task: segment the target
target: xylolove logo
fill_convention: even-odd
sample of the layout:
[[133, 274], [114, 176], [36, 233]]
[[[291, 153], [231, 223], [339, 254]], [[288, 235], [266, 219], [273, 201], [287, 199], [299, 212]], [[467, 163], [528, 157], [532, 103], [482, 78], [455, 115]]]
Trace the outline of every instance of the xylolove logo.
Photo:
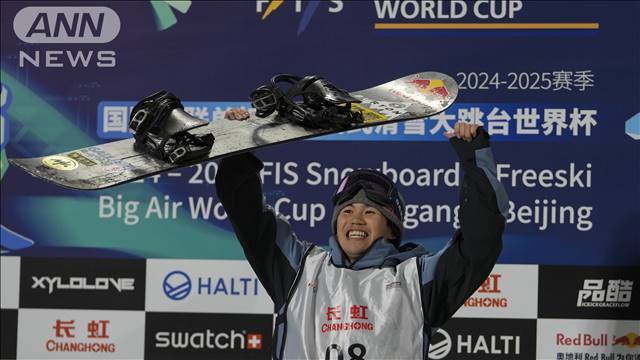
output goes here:
[[192, 288], [192, 284], [191, 280], [187, 274], [182, 271], [177, 270], [173, 271], [166, 275], [163, 281], [163, 290], [166, 296], [173, 300], [182, 300], [188, 296]]
[[20, 10], [14, 18], [13, 26], [16, 36], [21, 40], [28, 43], [107, 43], [115, 39], [120, 30], [120, 19], [116, 12], [106, 7], [27, 7]]
[[[298, 27], [297, 34], [299, 36], [306, 29], [319, 6], [321, 2], [318, 0], [309, 0], [305, 8], [300, 22]], [[256, 12], [263, 13], [261, 19], [264, 20], [284, 3], [284, 0], [256, 0]], [[330, 0], [331, 5], [328, 10], [331, 13], [337, 13], [342, 11], [344, 5], [342, 0]], [[293, 2], [295, 6], [295, 12], [299, 14], [302, 10], [302, 0], [294, 0]], [[268, 4], [266, 10], [263, 9], [264, 4]]]
[[75, 309], [144, 310], [145, 306], [146, 264], [145, 259], [87, 259], [65, 258], [21, 258], [19, 303], [20, 308]]
[[112, 287], [119, 292], [135, 290], [135, 278], [115, 278], [99, 277], [90, 281], [85, 277], [71, 277], [64, 282], [61, 277], [55, 277], [43, 276], [39, 277], [33, 276], [32, 279], [33, 280], [32, 289], [48, 289], [48, 293], [51, 294], [55, 291], [62, 290], [108, 290]]

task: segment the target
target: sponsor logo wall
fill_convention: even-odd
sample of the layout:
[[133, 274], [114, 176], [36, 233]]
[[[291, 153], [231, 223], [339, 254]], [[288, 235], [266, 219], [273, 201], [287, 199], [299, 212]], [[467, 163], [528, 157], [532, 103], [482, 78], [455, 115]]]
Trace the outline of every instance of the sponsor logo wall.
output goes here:
[[2, 269], [2, 359], [156, 359], [193, 358], [270, 359], [273, 321], [273, 304], [246, 261], [227, 261], [135, 259], [23, 258], [4, 255], [1, 259]]
[[[137, 259], [26, 258], [2, 256], [2, 358], [61, 358], [128, 358], [163, 359], [182, 358], [269, 359], [272, 345], [273, 310], [271, 301], [246, 261]], [[639, 267], [600, 268], [564, 266], [509, 265], [499, 264], [445, 326], [432, 334], [429, 359], [619, 359], [640, 360], [640, 317], [637, 311], [637, 279], [640, 274]], [[365, 317], [365, 312], [351, 313]]]

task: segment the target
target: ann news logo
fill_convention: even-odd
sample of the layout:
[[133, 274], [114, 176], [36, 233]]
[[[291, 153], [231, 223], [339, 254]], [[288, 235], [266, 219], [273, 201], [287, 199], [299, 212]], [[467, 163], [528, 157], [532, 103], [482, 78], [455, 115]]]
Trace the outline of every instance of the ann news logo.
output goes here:
[[[14, 18], [13, 25], [14, 32], [19, 39], [30, 44], [107, 44], [116, 38], [120, 30], [120, 19], [116, 12], [107, 7], [52, 7], [27, 7], [20, 10]], [[94, 66], [101, 68], [113, 68], [116, 64], [116, 52], [112, 50], [92, 49], [80, 49], [32, 50], [19, 52], [19, 67], [30, 65], [37, 68], [89, 67]]]
[[609, 308], [630, 308], [633, 286], [633, 281], [620, 279], [608, 280], [605, 287], [605, 279], [585, 279], [583, 285], [582, 289], [578, 291], [577, 303], [576, 307]]

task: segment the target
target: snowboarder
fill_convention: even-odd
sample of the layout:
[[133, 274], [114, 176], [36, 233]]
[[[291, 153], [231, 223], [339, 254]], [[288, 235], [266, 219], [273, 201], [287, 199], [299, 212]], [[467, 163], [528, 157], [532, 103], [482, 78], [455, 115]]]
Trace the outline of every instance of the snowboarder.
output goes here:
[[[328, 251], [298, 238], [288, 222], [268, 205], [264, 204], [259, 173], [263, 163], [250, 152], [221, 160], [216, 179], [217, 192], [250, 264], [274, 302], [277, 315], [274, 336], [273, 359], [426, 359], [433, 329], [442, 326], [489, 275], [501, 251], [508, 199], [503, 186], [497, 180], [488, 134], [479, 126], [458, 122], [453, 132], [445, 133], [456, 152], [465, 174], [460, 194], [460, 227], [446, 246], [436, 254], [429, 253], [422, 246], [402, 242], [404, 201], [393, 183], [381, 173], [370, 170], [355, 170], [340, 181], [332, 200], [334, 207]], [[233, 108], [224, 115], [230, 120], [248, 119], [248, 111]]]

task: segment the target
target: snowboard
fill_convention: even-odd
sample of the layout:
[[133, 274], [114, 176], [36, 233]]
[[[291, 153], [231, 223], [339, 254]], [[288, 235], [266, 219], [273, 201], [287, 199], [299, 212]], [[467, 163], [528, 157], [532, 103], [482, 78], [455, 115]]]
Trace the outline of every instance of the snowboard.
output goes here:
[[408, 120], [425, 118], [441, 112], [448, 108], [456, 98], [458, 93], [457, 84], [453, 78], [437, 72], [422, 72], [406, 76], [371, 88], [348, 93], [362, 102], [351, 104], [351, 111], [359, 111], [362, 115], [365, 121], [349, 128], [323, 129], [306, 127], [295, 121], [288, 122], [273, 114], [265, 118], [259, 118], [251, 111], [249, 119], [241, 121], [224, 119], [212, 121], [208, 125], [191, 130], [193, 134], [213, 133], [215, 141], [208, 155], [188, 163], [174, 164], [160, 160], [144, 152], [134, 149], [134, 138], [116, 141], [42, 157], [9, 159], [10, 163], [37, 177], [67, 188], [87, 190], [102, 189], [126, 183], [179, 168], [273, 145], [361, 128]]

